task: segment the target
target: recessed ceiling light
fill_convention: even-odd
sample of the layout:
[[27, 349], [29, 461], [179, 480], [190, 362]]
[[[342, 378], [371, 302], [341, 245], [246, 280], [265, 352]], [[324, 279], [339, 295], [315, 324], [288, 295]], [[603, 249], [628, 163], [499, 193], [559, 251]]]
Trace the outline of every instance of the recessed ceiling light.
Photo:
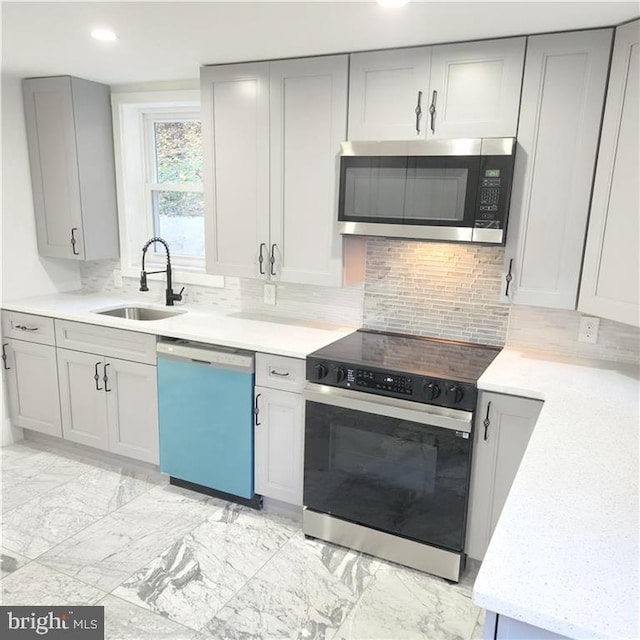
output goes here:
[[404, 6], [410, 1], [408, 0], [377, 0], [377, 4], [383, 7], [392, 8], [396, 8]]
[[111, 42], [117, 40], [117, 34], [111, 30], [107, 29], [95, 29], [91, 31], [91, 36], [95, 39], [102, 41], [106, 41]]

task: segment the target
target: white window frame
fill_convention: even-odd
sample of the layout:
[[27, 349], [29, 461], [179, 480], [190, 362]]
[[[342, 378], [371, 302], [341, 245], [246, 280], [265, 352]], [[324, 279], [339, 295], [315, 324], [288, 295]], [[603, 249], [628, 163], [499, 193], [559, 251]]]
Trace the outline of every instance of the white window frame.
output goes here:
[[[175, 91], [158, 91], [112, 94], [112, 102], [120, 244], [121, 271], [123, 276], [138, 278], [140, 274], [142, 249], [143, 244], [154, 235], [153, 217], [151, 191], [170, 186], [172, 190], [198, 191], [202, 189], [202, 185], [167, 185], [151, 182], [152, 122], [159, 119], [200, 118], [200, 93], [196, 90], [179, 90]], [[205, 273], [205, 259], [200, 260], [172, 255], [172, 266], [175, 279], [181, 283], [218, 287], [224, 287], [224, 277]], [[149, 269], [163, 268], [165, 262], [161, 251], [156, 252], [149, 251], [145, 261]], [[149, 275], [149, 279], [163, 279], [163, 274]]]

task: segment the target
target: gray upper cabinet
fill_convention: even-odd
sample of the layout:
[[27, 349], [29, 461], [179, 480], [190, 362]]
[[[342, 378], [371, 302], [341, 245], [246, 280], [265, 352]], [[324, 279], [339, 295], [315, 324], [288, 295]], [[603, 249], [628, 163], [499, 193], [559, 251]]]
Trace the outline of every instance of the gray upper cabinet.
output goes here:
[[[425, 117], [427, 108], [425, 104], [429, 88], [431, 49], [426, 47], [351, 54], [350, 61], [348, 140], [426, 139]], [[424, 115], [415, 112], [419, 104], [424, 111]]]
[[351, 54], [348, 140], [383, 140], [488, 137], [516, 137], [526, 37], [508, 39]]
[[508, 235], [505, 256], [505, 278], [510, 274], [512, 280], [503, 286], [503, 300], [519, 304], [575, 310], [584, 242], [611, 48], [612, 29], [603, 30], [545, 35], [530, 37], [527, 49]]
[[257, 278], [279, 282], [339, 286], [362, 279], [363, 243], [343, 240], [336, 228], [338, 192], [339, 148], [346, 135], [348, 56], [327, 56], [316, 58], [206, 67], [201, 69], [201, 78], [205, 180], [207, 271], [219, 275]]
[[517, 130], [526, 37], [439, 46], [432, 48], [430, 88], [426, 110], [428, 137], [437, 138], [498, 137], [515, 137]]
[[580, 311], [636, 326], [640, 325], [639, 293], [640, 289], [639, 241], [640, 235], [640, 194], [638, 189], [640, 124], [640, 20], [616, 29], [615, 41], [589, 223], [578, 307]]
[[113, 141], [109, 86], [69, 76], [27, 79], [22, 81], [39, 253], [43, 256], [81, 260], [116, 258], [119, 254]]

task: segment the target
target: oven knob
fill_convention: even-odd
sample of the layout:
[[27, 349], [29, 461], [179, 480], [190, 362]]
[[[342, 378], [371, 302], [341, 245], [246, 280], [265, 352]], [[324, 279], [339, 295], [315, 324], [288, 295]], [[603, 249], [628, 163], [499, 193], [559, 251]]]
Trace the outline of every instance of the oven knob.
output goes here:
[[427, 399], [432, 401], [436, 399], [440, 396], [441, 392], [440, 388], [436, 381], [432, 381], [425, 385], [425, 390]]
[[462, 400], [464, 396], [464, 392], [463, 388], [458, 385], [451, 385], [447, 390], [447, 396], [453, 404], [457, 404]]
[[344, 367], [338, 367], [336, 370], [336, 378], [338, 383], [339, 383], [343, 382], [346, 378], [347, 376], [346, 371]]
[[316, 379], [320, 380], [326, 376], [328, 372], [327, 368], [325, 364], [320, 363], [315, 365], [316, 375]]

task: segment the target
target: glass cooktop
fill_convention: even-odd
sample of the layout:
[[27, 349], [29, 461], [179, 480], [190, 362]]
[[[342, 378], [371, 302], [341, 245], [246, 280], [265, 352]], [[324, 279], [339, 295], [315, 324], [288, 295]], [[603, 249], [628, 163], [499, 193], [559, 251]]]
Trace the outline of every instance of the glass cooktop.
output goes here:
[[497, 347], [439, 339], [380, 332], [368, 330], [359, 330], [314, 352], [311, 356], [355, 366], [372, 367], [407, 374], [427, 376], [474, 384], [502, 349]]

